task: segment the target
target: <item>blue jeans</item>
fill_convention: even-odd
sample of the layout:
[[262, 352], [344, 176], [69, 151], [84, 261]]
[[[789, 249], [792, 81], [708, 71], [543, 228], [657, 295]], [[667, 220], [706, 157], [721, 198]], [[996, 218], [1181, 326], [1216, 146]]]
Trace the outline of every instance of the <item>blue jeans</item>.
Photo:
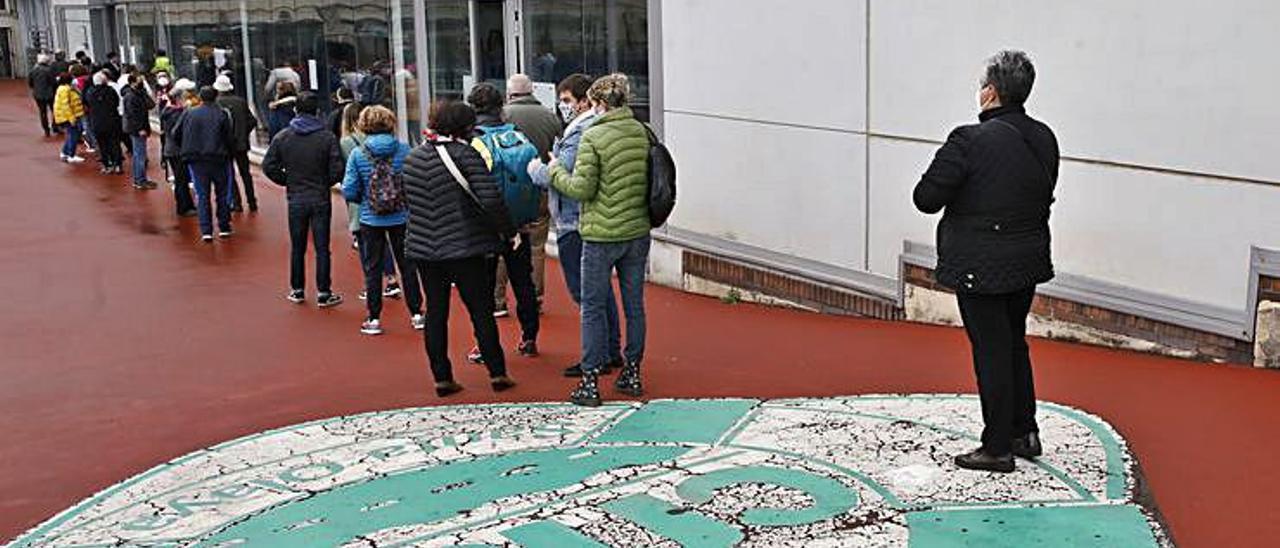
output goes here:
[[66, 134], [62, 151], [62, 155], [70, 157], [76, 155], [79, 142], [81, 138], [81, 133], [82, 129], [79, 121], [64, 125]]
[[133, 182], [139, 184], [146, 182], [147, 156], [147, 136], [134, 133], [129, 135], [132, 145], [132, 162], [131, 167]]
[[585, 371], [595, 371], [608, 361], [607, 336], [607, 303], [611, 296], [611, 274], [617, 270], [627, 332], [625, 354], [628, 363], [638, 364], [644, 360], [646, 329], [644, 301], [644, 285], [651, 240], [649, 235], [631, 241], [611, 243], [584, 242], [582, 253], [582, 335], [583, 357], [582, 366]]
[[210, 203], [211, 194], [216, 196], [216, 214], [219, 228], [224, 231], [231, 231], [230, 216], [230, 198], [226, 164], [221, 162], [192, 162], [187, 165], [196, 190], [196, 203], [200, 228], [202, 235], [211, 235], [213, 231], [212, 213]]
[[[581, 269], [583, 244], [580, 233], [576, 231], [566, 231], [557, 235], [557, 246], [561, 265], [567, 287], [574, 302], [581, 305], [582, 301], [582, 273]], [[608, 326], [607, 350], [611, 361], [621, 360], [621, 340], [619, 320], [616, 301], [611, 283], [607, 288], [608, 293], [606, 303], [606, 318]]]

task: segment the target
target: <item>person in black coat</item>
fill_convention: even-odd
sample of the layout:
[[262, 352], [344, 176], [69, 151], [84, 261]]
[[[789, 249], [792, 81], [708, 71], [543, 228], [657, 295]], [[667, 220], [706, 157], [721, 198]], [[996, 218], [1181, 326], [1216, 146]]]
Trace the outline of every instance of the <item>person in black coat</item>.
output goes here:
[[169, 138], [174, 140], [195, 184], [199, 223], [203, 241], [208, 243], [213, 241], [213, 224], [210, 198], [216, 194], [216, 213], [220, 238], [228, 238], [232, 236], [229, 189], [231, 122], [225, 111], [216, 105], [217, 92], [210, 86], [199, 89], [199, 105], [192, 107], [181, 117]]
[[258, 204], [250, 167], [249, 153], [251, 137], [258, 127], [258, 122], [245, 99], [234, 94], [234, 85], [229, 76], [220, 74], [216, 80], [213, 88], [220, 93], [216, 103], [230, 113], [233, 129], [233, 137], [231, 151], [233, 162], [236, 166], [240, 177], [240, 182], [243, 187], [242, 192], [233, 180], [232, 186], [233, 202], [233, 211], [243, 211], [243, 201], [247, 201], [250, 211], [258, 211]]
[[296, 116], [273, 139], [262, 162], [263, 173], [272, 181], [286, 187], [291, 248], [290, 269], [290, 290], [286, 297], [291, 303], [300, 304], [305, 301], [305, 256], [309, 232], [315, 247], [317, 303], [322, 308], [336, 306], [342, 302], [342, 297], [331, 290], [331, 277], [330, 233], [332, 210], [331, 188], [342, 180], [345, 170], [337, 137], [326, 129], [323, 121], [318, 119], [319, 97], [313, 92], [303, 92], [296, 99]]
[[161, 144], [161, 155], [173, 178], [173, 184], [176, 212], [179, 217], [188, 217], [197, 215], [195, 203], [191, 195], [189, 170], [181, 155], [181, 150], [178, 145], [178, 140], [172, 137], [175, 133], [181, 119], [187, 110], [188, 104], [194, 102], [195, 98], [187, 90], [174, 89], [169, 92], [169, 99], [165, 107], [161, 110], [160, 119], [162, 135]]
[[93, 133], [99, 148], [99, 156], [102, 166], [101, 172], [105, 174], [116, 173], [123, 173], [123, 156], [121, 148], [124, 135], [120, 110], [120, 96], [110, 84], [108, 71], [104, 70], [93, 75], [92, 84], [85, 89], [83, 95]]
[[155, 101], [145, 87], [145, 82], [141, 74], [134, 72], [127, 77], [127, 85], [123, 90], [124, 131], [130, 141], [131, 165], [133, 183], [136, 188], [154, 188], [158, 185], [147, 178], [148, 154], [148, 143], [151, 132], [150, 113], [155, 107]]
[[36, 65], [29, 70], [28, 77], [28, 85], [34, 100], [38, 108], [41, 126], [46, 137], [50, 137], [53, 131], [50, 123], [57, 86], [57, 74], [51, 64], [51, 60], [47, 54], [40, 54]]
[[[484, 363], [488, 369], [492, 388], [499, 392], [515, 385], [507, 375], [504, 353], [493, 314], [493, 264], [498, 253], [512, 246], [516, 234], [497, 183], [479, 153], [469, 145], [476, 120], [475, 112], [463, 102], [437, 102], [431, 110], [430, 125], [435, 134], [426, 144], [412, 151], [405, 161], [404, 184], [410, 215], [405, 255], [416, 264], [424, 286], [427, 322], [424, 334], [428, 359], [436, 384], [437, 395], [444, 397], [463, 389], [454, 380], [448, 352], [448, 322], [451, 287], [456, 286], [470, 317]], [[450, 169], [451, 164], [456, 167], [467, 186], [461, 185]]]
[[981, 447], [954, 460], [962, 468], [1006, 472], [1015, 470], [1014, 457], [1035, 458], [1042, 453], [1035, 416], [1036, 403], [1031, 363], [1026, 338], [1026, 322], [1038, 284], [1049, 281], [1054, 275], [1050, 252], [1050, 210], [1058, 176], [1059, 148], [1052, 129], [1027, 115], [1024, 106], [1035, 80], [1035, 67], [1024, 52], [1002, 51], [989, 60], [979, 94], [980, 123], [954, 129], [913, 191], [917, 209], [930, 214], [944, 211], [937, 228], [938, 262], [935, 275], [939, 283], [956, 291], [963, 322], [971, 344], [985, 427]]

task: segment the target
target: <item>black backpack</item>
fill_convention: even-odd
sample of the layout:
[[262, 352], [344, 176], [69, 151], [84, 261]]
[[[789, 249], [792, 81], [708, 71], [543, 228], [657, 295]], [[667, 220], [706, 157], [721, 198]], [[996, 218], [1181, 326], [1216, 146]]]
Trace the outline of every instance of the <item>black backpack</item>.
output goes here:
[[676, 168], [673, 158], [665, 145], [661, 143], [654, 132], [646, 125], [650, 143], [647, 159], [648, 177], [648, 192], [647, 196], [650, 224], [654, 229], [664, 225], [673, 211], [676, 201]]

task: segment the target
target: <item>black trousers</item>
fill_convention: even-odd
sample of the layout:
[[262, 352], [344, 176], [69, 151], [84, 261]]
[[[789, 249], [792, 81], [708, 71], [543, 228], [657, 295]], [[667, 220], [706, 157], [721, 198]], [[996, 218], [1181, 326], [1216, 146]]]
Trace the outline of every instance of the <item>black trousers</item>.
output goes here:
[[383, 305], [383, 282], [386, 254], [390, 252], [401, 272], [401, 285], [410, 315], [422, 313], [422, 296], [418, 277], [415, 266], [407, 262], [404, 249], [406, 224], [384, 227], [377, 227], [361, 224], [360, 234], [362, 266], [365, 279], [366, 301], [370, 319], [380, 319]]
[[451, 286], [456, 286], [472, 323], [474, 335], [491, 378], [506, 374], [505, 354], [500, 341], [496, 320], [493, 316], [494, 258], [474, 257], [465, 259], [445, 261], [415, 261], [416, 268], [422, 279], [426, 302], [426, 327], [424, 334], [426, 351], [434, 379], [438, 382], [453, 381], [452, 365], [448, 353], [448, 323], [450, 308]]
[[51, 134], [52, 128], [50, 124], [50, 116], [52, 115], [53, 107], [53, 99], [35, 99], [38, 108], [41, 125], [45, 135], [48, 136]]
[[122, 133], [118, 133], [106, 131], [95, 132], [95, 137], [98, 142], [100, 163], [105, 167], [113, 167], [122, 166], [124, 159], [122, 148], [124, 142], [128, 141], [127, 136]]
[[989, 454], [1002, 455], [1011, 453], [1011, 440], [1039, 430], [1035, 420], [1036, 403], [1033, 374], [1026, 337], [1026, 318], [1030, 311], [1034, 297], [1034, 287], [1014, 293], [994, 295], [957, 295], [962, 318], [971, 344], [985, 427], [982, 434], [983, 449]]
[[233, 202], [236, 209], [242, 209], [245, 202], [252, 208], [256, 208], [258, 204], [251, 172], [248, 150], [244, 151], [232, 152], [231, 156], [238, 172], [240, 182], [238, 186], [233, 178], [231, 182]]
[[[517, 315], [522, 331], [522, 341], [536, 341], [540, 330], [539, 305], [536, 286], [533, 277], [533, 265], [532, 261], [533, 241], [531, 234], [526, 231], [519, 234], [521, 244], [518, 249], [509, 249], [505, 245], [501, 257], [506, 266], [507, 274], [515, 294], [517, 305]], [[496, 284], [498, 263], [495, 259], [491, 276]]]
[[182, 215], [186, 213], [196, 211], [196, 206], [191, 191], [190, 185], [191, 181], [186, 163], [179, 158], [175, 157], [169, 157], [164, 159], [168, 166], [170, 172], [174, 178], [174, 192], [176, 211], [177, 215]]
[[296, 290], [305, 290], [305, 258], [309, 233], [313, 241], [315, 249], [316, 275], [316, 286], [319, 294], [331, 293], [331, 264], [330, 243], [331, 203], [327, 202], [317, 203], [288, 203], [288, 218], [291, 243], [290, 268], [290, 288]]

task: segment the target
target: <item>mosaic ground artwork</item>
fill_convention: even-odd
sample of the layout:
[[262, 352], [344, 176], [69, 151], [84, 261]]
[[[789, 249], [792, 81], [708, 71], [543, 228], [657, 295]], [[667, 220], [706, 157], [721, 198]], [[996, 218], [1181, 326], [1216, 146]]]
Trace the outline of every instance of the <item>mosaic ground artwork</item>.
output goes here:
[[664, 400], [587, 409], [561, 404], [484, 405], [387, 411], [302, 424], [229, 442], [166, 463], [94, 496], [15, 540], [10, 546], [509, 546], [570, 548], [604, 546], [1169, 546], [1153, 511], [1138, 502], [1134, 464], [1121, 438], [1099, 418], [1068, 408], [1042, 402], [1039, 414], [1046, 455], [1037, 461], [1019, 461], [1017, 472], [1005, 475], [965, 471], [953, 467], [950, 456], [974, 448], [981, 424], [977, 399], [959, 396], [867, 396], [834, 399], [758, 400]]

